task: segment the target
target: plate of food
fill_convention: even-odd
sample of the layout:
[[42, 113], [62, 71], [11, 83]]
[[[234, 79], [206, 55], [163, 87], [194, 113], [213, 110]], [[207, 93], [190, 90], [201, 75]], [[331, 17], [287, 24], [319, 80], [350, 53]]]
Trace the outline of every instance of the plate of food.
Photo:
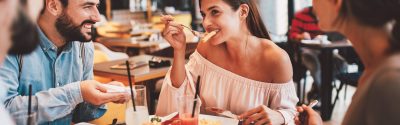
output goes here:
[[[229, 118], [216, 116], [200, 114], [199, 118], [198, 119], [198, 125], [236, 125], [240, 122], [238, 120]], [[150, 122], [143, 125], [182, 125], [180, 122], [179, 118], [179, 114], [176, 112], [173, 113], [167, 116], [163, 117], [154, 116], [150, 116]]]

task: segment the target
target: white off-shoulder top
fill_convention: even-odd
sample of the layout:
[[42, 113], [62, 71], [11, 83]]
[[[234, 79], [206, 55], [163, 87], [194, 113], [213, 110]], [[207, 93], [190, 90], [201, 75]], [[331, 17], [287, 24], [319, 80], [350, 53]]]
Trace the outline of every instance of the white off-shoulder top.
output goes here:
[[230, 111], [235, 114], [241, 114], [260, 105], [264, 105], [281, 113], [285, 120], [285, 124], [294, 124], [294, 118], [296, 114], [296, 104], [298, 101], [294, 84], [292, 80], [286, 83], [269, 83], [253, 80], [239, 75], [222, 68], [214, 64], [206, 59], [196, 51], [190, 56], [190, 59], [185, 68], [187, 76], [185, 79], [183, 84], [178, 88], [174, 87], [170, 79], [170, 70], [166, 75], [159, 98], [156, 115], [164, 116], [178, 111], [178, 97], [182, 95], [189, 94], [194, 95], [197, 76], [201, 75], [200, 94], [202, 102], [202, 107], [216, 107]]

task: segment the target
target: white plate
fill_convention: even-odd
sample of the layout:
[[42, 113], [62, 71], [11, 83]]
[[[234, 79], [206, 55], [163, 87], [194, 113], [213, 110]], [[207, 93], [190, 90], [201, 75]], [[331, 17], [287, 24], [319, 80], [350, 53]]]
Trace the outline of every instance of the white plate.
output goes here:
[[238, 120], [224, 117], [213, 116], [209, 115], [202, 115], [202, 113], [199, 117], [199, 120], [205, 119], [207, 120], [216, 121], [220, 121], [221, 125], [236, 125], [240, 122]]
[[[210, 115], [206, 115], [200, 114], [199, 119], [199, 121], [203, 119], [211, 121], [217, 121], [221, 123], [221, 125], [236, 125], [240, 122], [238, 120], [224, 117], [214, 116]], [[176, 115], [177, 115], [178, 112], [175, 112], [169, 115], [164, 117], [160, 117], [162, 121], [164, 121], [168, 120], [172, 118]], [[153, 118], [154, 116], [155, 115], [151, 115], [150, 118]]]

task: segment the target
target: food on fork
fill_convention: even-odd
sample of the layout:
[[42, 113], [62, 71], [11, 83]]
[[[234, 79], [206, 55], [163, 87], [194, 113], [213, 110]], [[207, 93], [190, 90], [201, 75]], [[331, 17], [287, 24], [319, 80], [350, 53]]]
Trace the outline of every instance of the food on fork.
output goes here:
[[215, 35], [216, 35], [216, 33], [220, 30], [216, 30], [212, 31], [208, 33], [205, 34], [201, 41], [206, 42]]

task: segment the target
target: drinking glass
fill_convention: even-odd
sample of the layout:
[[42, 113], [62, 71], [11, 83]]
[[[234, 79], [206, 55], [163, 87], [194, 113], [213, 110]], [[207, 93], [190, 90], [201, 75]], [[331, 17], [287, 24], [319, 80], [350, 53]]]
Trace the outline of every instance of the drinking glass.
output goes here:
[[[134, 87], [134, 91], [136, 91], [136, 96], [135, 94], [134, 100], [131, 100], [130, 101], [126, 103], [126, 112], [125, 121], [127, 125], [141, 125], [149, 122], [149, 115], [148, 111], [147, 104], [146, 87], [142, 85], [135, 85]], [[135, 106], [136, 110], [135, 112], [134, 110], [132, 102], [133, 101], [135, 102]]]
[[[199, 98], [194, 99], [194, 96], [192, 95], [183, 95], [178, 98], [179, 112], [179, 117], [181, 124], [182, 125], [198, 125], [198, 119], [200, 112], [201, 102]], [[195, 113], [193, 115], [192, 117], [192, 113]], [[193, 111], [194, 109], [194, 112]]]

